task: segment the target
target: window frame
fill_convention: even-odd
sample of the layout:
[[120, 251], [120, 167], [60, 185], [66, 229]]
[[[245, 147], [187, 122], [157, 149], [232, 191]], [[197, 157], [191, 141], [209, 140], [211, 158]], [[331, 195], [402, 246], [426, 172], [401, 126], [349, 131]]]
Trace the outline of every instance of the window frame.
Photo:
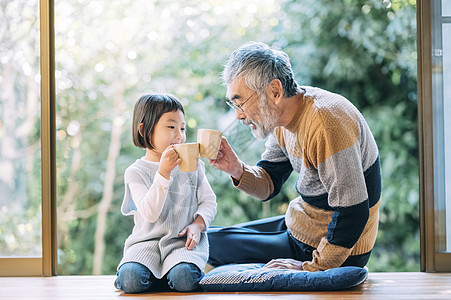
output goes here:
[[40, 59], [41, 63], [41, 156], [42, 165], [41, 167], [42, 187], [42, 276], [51, 276], [57, 274], [57, 223], [56, 215], [57, 207], [56, 202], [57, 196], [56, 175], [56, 126], [55, 103], [56, 96], [55, 79], [55, 50], [54, 41], [55, 37], [54, 30], [54, 0], [40, 0], [40, 37], [41, 55]]
[[418, 76], [418, 105], [419, 157], [420, 225], [421, 271], [430, 272], [451, 272], [451, 253], [440, 251], [440, 245], [442, 238], [436, 234], [438, 228], [444, 227], [443, 217], [438, 214], [436, 208], [437, 203], [442, 200], [436, 191], [436, 178], [434, 178], [435, 167], [439, 165], [439, 158], [434, 157], [434, 114], [433, 83], [432, 79], [434, 70], [433, 59], [433, 51], [434, 43], [432, 36], [433, 30], [432, 26], [436, 24], [433, 15], [438, 6], [440, 8], [440, 0], [417, 0], [417, 46], [418, 68], [417, 72]]

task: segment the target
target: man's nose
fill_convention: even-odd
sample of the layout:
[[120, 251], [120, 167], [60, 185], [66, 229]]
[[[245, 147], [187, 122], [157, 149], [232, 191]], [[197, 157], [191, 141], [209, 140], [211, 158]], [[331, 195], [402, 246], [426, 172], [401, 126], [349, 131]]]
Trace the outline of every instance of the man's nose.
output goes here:
[[246, 114], [243, 112], [237, 109], [235, 110], [236, 114], [236, 119], [241, 120], [245, 119], [246, 118]]

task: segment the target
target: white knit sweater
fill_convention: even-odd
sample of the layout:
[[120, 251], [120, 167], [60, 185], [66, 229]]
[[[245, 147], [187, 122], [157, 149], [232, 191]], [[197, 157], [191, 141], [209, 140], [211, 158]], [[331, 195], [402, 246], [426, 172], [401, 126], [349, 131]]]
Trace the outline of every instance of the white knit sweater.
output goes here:
[[[133, 215], [135, 224], [132, 234], [125, 240], [124, 255], [118, 267], [127, 262], [139, 262], [148, 268], [156, 278], [162, 278], [172, 267], [181, 262], [187, 262], [195, 264], [201, 270], [205, 269], [209, 248], [205, 229], [202, 233], [199, 243], [192, 251], [185, 248], [186, 236], [179, 237], [178, 234], [188, 225], [192, 223], [197, 215], [201, 215], [208, 227], [216, 213], [216, 198], [205, 177], [204, 164], [200, 161], [196, 172], [180, 172], [178, 167], [171, 171], [171, 181], [157, 180], [160, 176], [157, 172], [160, 164], [139, 159], [127, 169], [124, 174], [125, 192], [121, 210], [124, 215]], [[161, 212], [155, 222], [151, 222], [145, 217], [146, 213], [140, 213], [138, 208], [132, 197], [130, 185], [144, 184], [149, 190], [159, 184], [157, 190], [167, 191]]]

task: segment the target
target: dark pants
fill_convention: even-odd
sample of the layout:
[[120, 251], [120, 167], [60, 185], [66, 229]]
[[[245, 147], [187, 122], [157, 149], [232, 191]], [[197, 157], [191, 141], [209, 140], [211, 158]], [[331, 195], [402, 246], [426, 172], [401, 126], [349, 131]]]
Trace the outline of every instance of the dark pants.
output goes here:
[[[208, 263], [215, 267], [226, 264], [241, 263], [266, 263], [273, 259], [280, 258], [290, 258], [302, 261], [311, 261], [314, 248], [295, 239], [286, 227], [284, 216], [279, 216], [248, 222], [228, 227], [211, 226], [207, 232], [210, 246], [210, 254]], [[365, 266], [370, 256], [371, 251], [361, 255], [351, 256], [344, 262], [342, 266]]]

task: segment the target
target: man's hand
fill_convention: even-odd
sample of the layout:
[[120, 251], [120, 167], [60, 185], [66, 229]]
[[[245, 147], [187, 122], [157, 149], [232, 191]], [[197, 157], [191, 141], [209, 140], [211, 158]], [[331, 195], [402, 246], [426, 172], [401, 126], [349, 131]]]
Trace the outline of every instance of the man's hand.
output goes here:
[[187, 239], [185, 245], [188, 249], [189, 250], [193, 250], [198, 244], [200, 240], [202, 231], [205, 227], [205, 223], [203, 219], [200, 215], [198, 215], [192, 224], [189, 225], [182, 230], [179, 234], [179, 236], [187, 235]]
[[283, 269], [288, 269], [303, 270], [302, 263], [304, 262], [292, 259], [273, 259], [265, 265], [262, 267], [266, 268]]
[[243, 162], [239, 160], [238, 156], [235, 153], [229, 144], [226, 138], [222, 137], [220, 148], [216, 159], [209, 159], [209, 163], [218, 169], [227, 173], [237, 180], [239, 181], [241, 179], [243, 172]]

